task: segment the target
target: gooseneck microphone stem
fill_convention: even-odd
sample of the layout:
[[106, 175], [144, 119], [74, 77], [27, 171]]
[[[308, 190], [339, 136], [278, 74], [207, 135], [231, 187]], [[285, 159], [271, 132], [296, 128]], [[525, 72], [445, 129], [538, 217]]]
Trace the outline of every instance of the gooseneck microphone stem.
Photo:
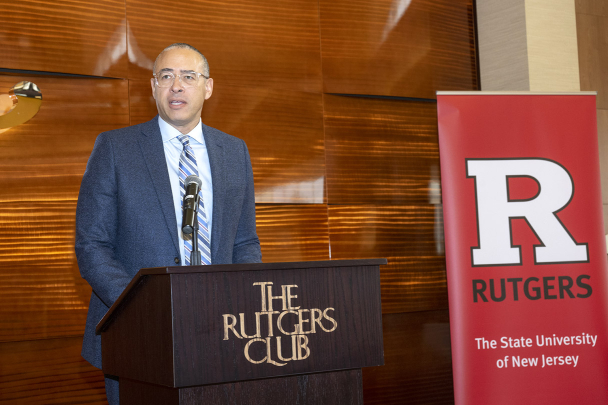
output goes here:
[[[197, 265], [201, 265], [201, 254], [198, 247], [198, 219], [195, 215], [196, 221], [195, 219], [192, 237], [192, 249], [190, 257], [190, 265], [192, 266]], [[198, 211], [198, 205], [197, 203], [196, 214]]]

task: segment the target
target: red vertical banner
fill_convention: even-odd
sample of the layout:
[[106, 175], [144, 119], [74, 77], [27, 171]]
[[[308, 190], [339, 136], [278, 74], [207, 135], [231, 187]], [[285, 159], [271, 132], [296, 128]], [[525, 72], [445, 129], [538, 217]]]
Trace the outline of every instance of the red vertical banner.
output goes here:
[[607, 258], [603, 224], [595, 101], [595, 93], [551, 95], [524, 93], [503, 94], [439, 92], [437, 97], [444, 220], [455, 398], [456, 405], [539, 404], [608, 404], [608, 323]]

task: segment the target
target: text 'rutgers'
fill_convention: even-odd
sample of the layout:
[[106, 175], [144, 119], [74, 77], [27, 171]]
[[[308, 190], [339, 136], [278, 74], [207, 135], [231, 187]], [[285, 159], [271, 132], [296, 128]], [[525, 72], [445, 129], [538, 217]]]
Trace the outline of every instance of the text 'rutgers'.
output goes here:
[[[244, 348], [244, 354], [248, 361], [255, 364], [268, 363], [277, 366], [285, 366], [286, 362], [304, 360], [310, 356], [309, 340], [307, 335], [321, 331], [331, 333], [337, 329], [337, 321], [329, 314], [334, 312], [334, 308], [328, 307], [323, 310], [315, 308], [307, 309], [302, 309], [298, 306], [294, 306], [294, 300], [299, 297], [294, 293], [298, 285], [281, 285], [281, 295], [274, 296], [272, 290], [273, 282], [256, 282], [252, 285], [259, 288], [261, 295], [261, 311], [255, 312], [255, 334], [247, 335], [246, 330], [245, 313], [240, 313], [236, 316], [231, 314], [223, 314], [223, 340], [229, 340], [232, 334], [239, 339], [249, 339]], [[275, 309], [276, 300], [281, 302], [281, 310]], [[266, 329], [267, 336], [262, 338], [262, 329]], [[286, 350], [285, 345], [292, 347]], [[287, 341], [281, 341], [282, 337]]]

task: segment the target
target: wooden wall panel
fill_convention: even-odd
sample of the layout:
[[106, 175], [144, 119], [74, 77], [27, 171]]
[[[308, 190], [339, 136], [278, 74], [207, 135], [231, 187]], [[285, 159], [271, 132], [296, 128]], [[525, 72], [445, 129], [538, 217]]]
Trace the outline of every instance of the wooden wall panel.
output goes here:
[[[257, 203], [323, 203], [325, 195], [325, 168], [322, 95], [318, 93], [291, 91], [261, 87], [236, 86], [217, 80], [214, 85], [214, 92], [211, 98], [204, 103], [202, 122], [246, 141], [251, 156], [255, 182]], [[146, 122], [157, 114], [156, 103], [151, 95], [150, 80], [130, 80], [131, 124]]]
[[608, 109], [608, 53], [606, 50], [608, 46], [608, 16], [577, 13], [576, 18], [576, 22], [578, 34], [578, 48], [580, 79], [580, 87], [581, 91], [598, 91], [597, 108], [604, 109]]
[[0, 92], [4, 93], [18, 81], [28, 80], [37, 84], [42, 92], [43, 101], [39, 113], [26, 123], [0, 134], [0, 341], [19, 340], [82, 334], [91, 289], [81, 278], [76, 264], [74, 250], [74, 231], [75, 209], [80, 182], [96, 137], [98, 133], [128, 124], [128, 90], [126, 80], [12, 76], [2, 75], [0, 79]]
[[73, 237], [75, 202], [75, 196], [73, 201], [42, 202], [34, 201], [0, 202], [0, 341], [43, 338], [51, 336], [78, 335], [83, 333], [91, 289], [80, 276], [73, 251], [74, 237]]
[[578, 39], [578, 52], [581, 90], [598, 91], [596, 102], [597, 106], [598, 140], [599, 145], [600, 163], [605, 231], [608, 235], [608, 119], [608, 80], [606, 76], [608, 72], [608, 30], [606, 26], [608, 22], [608, 3], [603, 0], [575, 0], [576, 19]]
[[383, 325], [385, 366], [363, 369], [364, 401], [366, 405], [416, 404], [425, 405], [454, 404], [453, 392], [450, 335], [447, 310], [398, 314], [383, 314]]
[[76, 0], [68, 2], [61, 2], [37, 0], [2, 1], [2, 23], [0, 27], [0, 68], [56, 72], [113, 77], [126, 77], [127, 65], [125, 3], [121, 0]]
[[290, 262], [320, 260], [329, 260], [329, 254], [328, 215], [327, 206], [322, 204], [313, 205], [256, 205], [256, 218], [257, 232], [261, 242], [263, 262]]
[[[604, 109], [597, 109], [597, 120], [598, 140], [598, 144], [600, 160], [600, 171], [602, 194], [602, 200], [603, 204], [608, 204], [608, 110]], [[605, 217], [605, 221], [608, 220], [608, 217]]]
[[439, 190], [439, 164], [436, 109], [436, 104], [432, 102], [391, 100], [333, 96], [327, 95], [325, 99], [325, 121], [328, 204], [380, 204], [426, 204]]
[[219, 2], [203, 1], [189, 3], [186, 11], [183, 7], [168, 7], [162, 1], [126, 0], [129, 24], [129, 34], [128, 39], [133, 56], [129, 66], [129, 78], [146, 78], [150, 76], [151, 65], [160, 51], [173, 42], [186, 42], [196, 47], [208, 58], [212, 77], [226, 83], [263, 86], [318, 92], [321, 88], [321, 69], [319, 31], [318, 2], [308, 0], [288, 0], [261, 4], [254, 0], [232, 0]]
[[591, 14], [595, 15], [608, 16], [608, 3], [603, 0], [575, 0], [575, 5], [576, 13]]
[[447, 308], [447, 290], [443, 238], [443, 225], [441, 221], [441, 206], [428, 204], [408, 206], [374, 206], [370, 205], [350, 206], [329, 206], [329, 228], [332, 259], [388, 258], [388, 266], [381, 266], [382, 312], [387, 313], [421, 311]]
[[406, 1], [380, 0], [376, 1], [320, 0], [321, 34], [324, 91], [330, 93], [380, 95], [426, 98], [435, 98], [435, 90], [472, 90], [477, 88], [477, 78], [473, 33], [472, 0], [416, 0]]
[[435, 98], [434, 91], [457, 90], [479, 90], [477, 58], [473, 0], [442, 0], [438, 1], [432, 0], [430, 21], [431, 29], [433, 84], [433, 94], [431, 98]]
[[[151, 72], [148, 79], [135, 80], [133, 79], [129, 80], [129, 97], [130, 125], [134, 125], [149, 121], [158, 114], [158, 112], [154, 98], [153, 98], [150, 80], [152, 74]], [[210, 101], [205, 102], [203, 110], [208, 105]]]
[[82, 336], [72, 338], [50, 339], [16, 342], [0, 343], [0, 404], [29, 405], [74, 404], [107, 404], [102, 372], [87, 363], [80, 355]]

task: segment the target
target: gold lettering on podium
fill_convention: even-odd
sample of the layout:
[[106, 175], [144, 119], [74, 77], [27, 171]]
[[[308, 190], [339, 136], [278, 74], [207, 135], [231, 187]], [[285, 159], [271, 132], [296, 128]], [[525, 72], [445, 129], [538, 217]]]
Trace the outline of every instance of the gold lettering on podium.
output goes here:
[[[294, 292], [298, 285], [281, 285], [281, 295], [273, 295], [273, 282], [256, 282], [252, 285], [260, 287], [261, 311], [252, 313], [255, 318], [255, 335], [251, 326], [248, 335], [245, 325], [247, 317], [245, 313], [239, 313], [238, 317], [231, 314], [223, 314], [223, 340], [230, 340], [231, 334], [238, 339], [249, 339], [245, 345], [244, 350], [245, 357], [250, 363], [257, 364], [267, 363], [277, 366], [284, 366], [290, 361], [299, 361], [307, 359], [311, 354], [308, 335], [317, 333], [319, 329], [327, 333], [331, 333], [337, 329], [338, 323], [328, 312], [336, 312], [332, 306], [322, 310], [317, 308], [305, 309], [295, 305], [294, 300], [299, 297]], [[291, 344], [291, 350], [286, 350], [281, 341], [283, 337], [289, 339]], [[267, 336], [262, 339], [262, 324], [266, 327]], [[252, 349], [256, 359], [252, 358], [250, 353]], [[247, 325], [252, 325], [251, 319]], [[275, 324], [277, 332], [275, 337]], [[257, 342], [261, 344], [252, 345]]]

